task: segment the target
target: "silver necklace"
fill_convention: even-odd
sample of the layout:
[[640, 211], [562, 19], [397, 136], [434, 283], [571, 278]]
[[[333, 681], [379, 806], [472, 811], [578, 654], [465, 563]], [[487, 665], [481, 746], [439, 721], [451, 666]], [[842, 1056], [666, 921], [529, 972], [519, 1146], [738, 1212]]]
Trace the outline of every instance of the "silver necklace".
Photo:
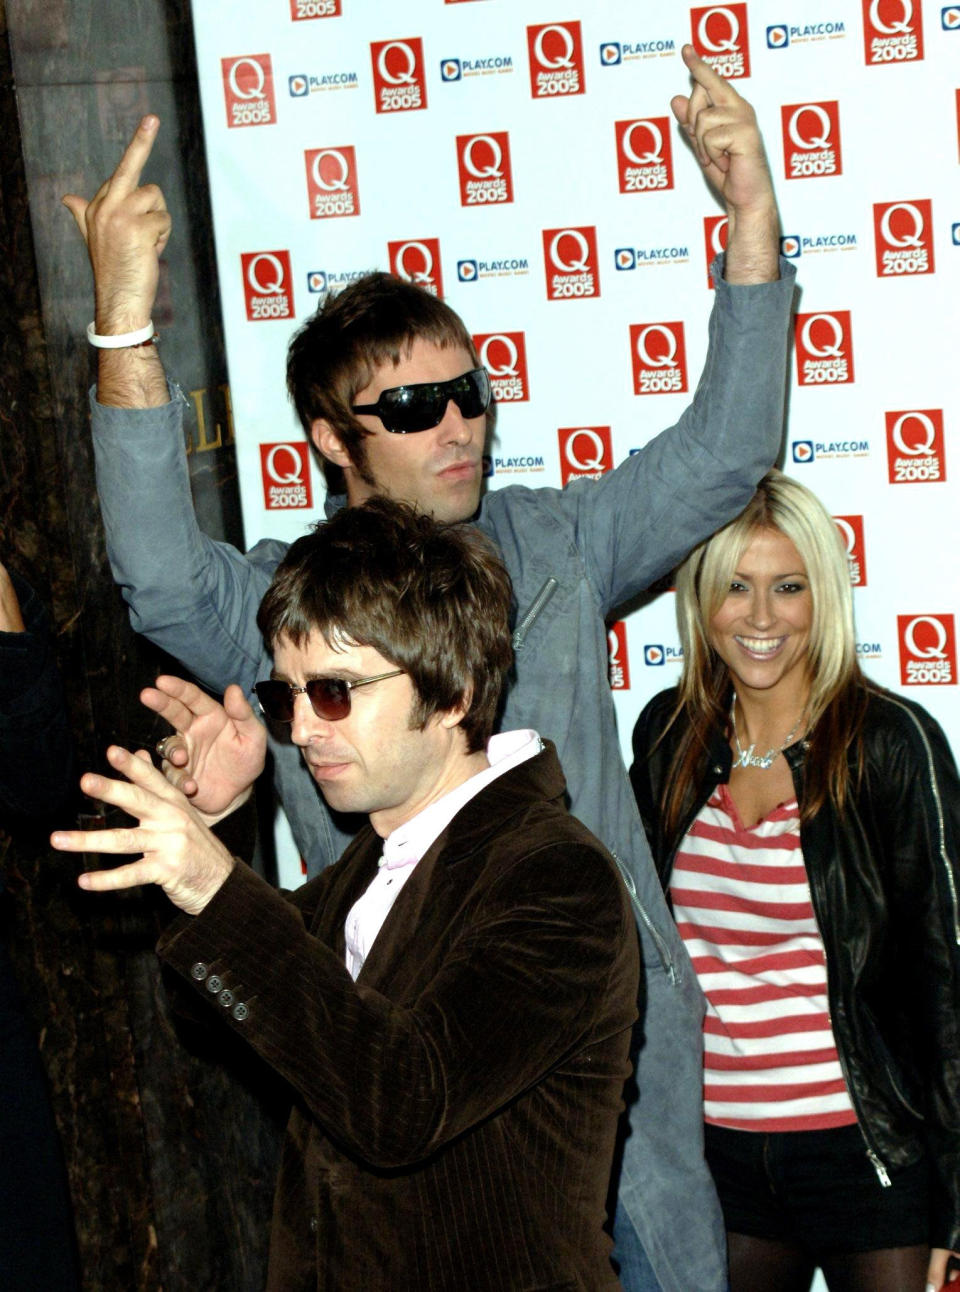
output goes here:
[[791, 744], [800, 728], [804, 716], [803, 711], [780, 747], [770, 748], [764, 755], [756, 754], [754, 742], [746, 750], [742, 748], [737, 729], [735, 713], [736, 697], [734, 692], [730, 710], [730, 718], [737, 755], [732, 764], [732, 768], [742, 767], [747, 768], [753, 767], [763, 770], [768, 770], [780, 753]]

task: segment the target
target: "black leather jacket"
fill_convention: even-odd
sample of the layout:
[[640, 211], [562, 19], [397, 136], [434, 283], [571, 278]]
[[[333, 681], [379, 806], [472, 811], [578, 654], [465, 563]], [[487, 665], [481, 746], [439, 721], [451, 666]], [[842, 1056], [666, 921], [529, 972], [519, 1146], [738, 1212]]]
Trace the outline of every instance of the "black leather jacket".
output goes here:
[[[829, 806], [801, 828], [801, 843], [815, 914], [826, 952], [830, 1016], [845, 1078], [871, 1159], [883, 1184], [890, 1184], [889, 1170], [915, 1162], [926, 1150], [933, 1167], [931, 1245], [957, 1250], [960, 1245], [960, 862], [960, 787], [953, 758], [941, 728], [919, 705], [871, 686], [864, 728], [864, 774], [840, 816]], [[674, 749], [679, 721], [658, 744], [675, 705], [676, 690], [661, 692], [644, 708], [633, 734], [634, 761], [630, 776], [661, 880], [666, 890], [676, 850], [694, 817], [719, 782], [728, 780], [732, 758], [728, 741], [717, 731], [675, 837], [665, 838], [657, 809]], [[785, 750], [800, 805], [804, 802], [805, 741]]]

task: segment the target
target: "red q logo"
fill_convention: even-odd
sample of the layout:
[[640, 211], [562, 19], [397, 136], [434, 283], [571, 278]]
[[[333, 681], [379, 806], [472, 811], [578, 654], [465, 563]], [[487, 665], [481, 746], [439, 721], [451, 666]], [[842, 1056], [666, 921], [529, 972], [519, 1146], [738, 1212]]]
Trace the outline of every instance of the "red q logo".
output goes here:
[[786, 177], [790, 179], [838, 175], [842, 173], [838, 103], [834, 101], [782, 106], [781, 113]]
[[798, 384], [804, 386], [815, 386], [853, 382], [854, 376], [850, 316], [849, 311], [834, 311], [829, 313], [799, 314], [796, 319], [795, 338]]
[[580, 22], [569, 22], [531, 26], [527, 27], [528, 55], [531, 83], [531, 94], [534, 99], [551, 98], [583, 93], [585, 88]]
[[956, 685], [957, 676], [956, 649], [954, 618], [953, 614], [928, 614], [924, 615], [897, 615], [902, 685]]
[[710, 268], [717, 256], [726, 249], [728, 234], [728, 217], [712, 215], [704, 218], [704, 232], [708, 286], [712, 289], [714, 284]]
[[608, 626], [607, 638], [608, 642], [608, 661], [609, 683], [612, 690], [630, 689], [629, 664], [627, 650], [626, 625], [623, 621], [616, 621]]
[[260, 450], [265, 508], [269, 510], [302, 508], [312, 506], [312, 496], [307, 445], [303, 443], [283, 443], [279, 444], [260, 444]]
[[673, 170], [669, 123], [666, 117], [615, 122], [616, 131], [619, 183], [621, 193], [665, 190], [673, 187]]
[[609, 426], [562, 428], [558, 431], [561, 465], [561, 483], [565, 486], [570, 479], [577, 477], [597, 478], [612, 468], [612, 453]]
[[375, 106], [377, 113], [425, 109], [427, 105], [426, 87], [423, 66], [422, 40], [418, 37], [390, 41], [374, 42], [370, 45], [374, 80]]
[[868, 66], [914, 61], [923, 58], [923, 36], [920, 6], [911, 0], [862, 0], [865, 61]]
[[268, 124], [276, 122], [276, 112], [271, 57], [268, 53], [231, 58], [222, 58], [221, 63], [228, 127], [232, 128]]
[[245, 253], [241, 255], [247, 321], [258, 321], [293, 318], [294, 312], [290, 260], [288, 250], [278, 250], [269, 252]]
[[594, 227], [543, 230], [543, 240], [548, 299], [552, 300], [599, 296], [599, 278], [597, 266], [596, 231]]
[[867, 580], [863, 523], [863, 516], [833, 516], [834, 521], [837, 526], [847, 554], [851, 585], [856, 586], [866, 586]]
[[305, 158], [308, 192], [311, 218], [331, 218], [359, 215], [360, 209], [354, 148], [350, 146], [305, 151]]
[[633, 369], [634, 394], [652, 394], [679, 393], [687, 390], [687, 378], [683, 323], [676, 322], [631, 325], [630, 332]]
[[911, 483], [938, 483], [947, 479], [944, 446], [943, 412], [939, 409], [885, 413], [889, 480], [890, 484]]
[[524, 332], [511, 333], [483, 334], [473, 336], [481, 364], [487, 369], [490, 378], [494, 396], [498, 403], [527, 401], [529, 396], [525, 350]]
[[934, 272], [934, 253], [932, 235], [932, 202], [928, 199], [874, 204], [874, 221], [877, 276], [890, 277], [921, 274]]
[[720, 75], [729, 80], [750, 76], [749, 48], [745, 3], [690, 9], [692, 42], [697, 52]]
[[457, 146], [461, 204], [465, 206], [511, 202], [513, 198], [508, 136], [506, 132], [457, 136]]
[[442, 297], [442, 283], [439, 242], [436, 237], [417, 240], [388, 242], [388, 250], [391, 272], [400, 277], [417, 284], [438, 297]]

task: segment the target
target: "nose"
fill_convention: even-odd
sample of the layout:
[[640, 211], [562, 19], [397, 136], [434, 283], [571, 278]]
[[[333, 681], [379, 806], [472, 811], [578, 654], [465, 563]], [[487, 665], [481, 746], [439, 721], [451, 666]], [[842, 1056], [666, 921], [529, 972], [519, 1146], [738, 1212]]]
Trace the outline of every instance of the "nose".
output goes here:
[[773, 622], [775, 617], [770, 593], [766, 589], [754, 588], [751, 593], [748, 617], [749, 622], [760, 629], [768, 628]]
[[470, 422], [465, 418], [455, 401], [451, 399], [447, 404], [443, 418], [438, 428], [438, 433], [443, 443], [454, 443], [464, 446], [470, 443], [473, 436], [473, 432]]
[[327, 737], [332, 733], [332, 723], [319, 717], [314, 711], [308, 697], [305, 693], [294, 695], [294, 712], [291, 727], [291, 741], [299, 747], [305, 748], [313, 741]]

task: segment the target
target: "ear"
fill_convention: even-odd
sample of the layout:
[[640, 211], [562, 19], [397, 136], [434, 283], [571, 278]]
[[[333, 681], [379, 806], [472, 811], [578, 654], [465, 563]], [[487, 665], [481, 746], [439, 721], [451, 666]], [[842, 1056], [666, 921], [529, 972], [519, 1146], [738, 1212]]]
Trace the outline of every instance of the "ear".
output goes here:
[[320, 418], [312, 420], [310, 431], [310, 438], [322, 456], [343, 469], [351, 467], [351, 460], [338, 434], [326, 419]]
[[472, 689], [464, 693], [464, 694], [455, 706], [438, 714], [440, 725], [448, 729], [452, 729], [461, 724], [470, 709], [472, 701]]

